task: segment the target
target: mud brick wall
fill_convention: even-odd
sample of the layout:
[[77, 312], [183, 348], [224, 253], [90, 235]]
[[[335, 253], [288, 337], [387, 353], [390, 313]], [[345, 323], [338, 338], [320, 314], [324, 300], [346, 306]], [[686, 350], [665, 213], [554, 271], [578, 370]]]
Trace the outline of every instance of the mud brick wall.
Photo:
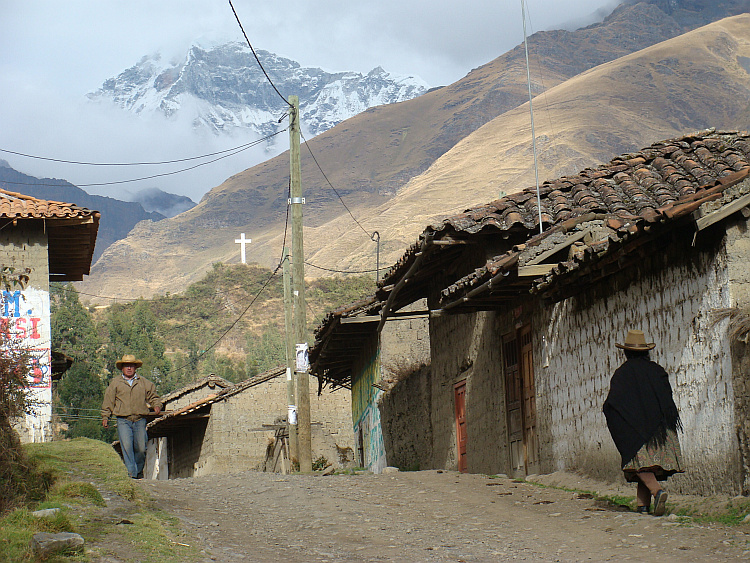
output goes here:
[[391, 390], [381, 395], [379, 407], [383, 438], [388, 464], [404, 470], [420, 470], [433, 468], [432, 461], [433, 444], [431, 420], [431, 379], [429, 366], [423, 366], [415, 371], [407, 378], [401, 380]]
[[[742, 475], [741, 480], [741, 492], [745, 495], [750, 494], [750, 346], [747, 342], [737, 341], [732, 343], [732, 370], [735, 405], [736, 432], [739, 443]], [[728, 226], [726, 236], [730, 299], [733, 307], [737, 307], [745, 312], [750, 312], [750, 238], [748, 234], [748, 223], [744, 220], [738, 220]]]
[[469, 472], [490, 474], [505, 473], [509, 466], [505, 409], [505, 398], [501, 351], [501, 324], [496, 313], [490, 312], [438, 317], [431, 321], [432, 362], [431, 367], [431, 422], [433, 438], [432, 468], [457, 469], [457, 453], [454, 384], [466, 379], [467, 460]]
[[[210, 473], [224, 473], [252, 469], [262, 469], [268, 443], [274, 436], [274, 430], [263, 431], [263, 424], [273, 424], [280, 418], [287, 419], [286, 375], [278, 377], [249, 388], [212, 405], [211, 418], [209, 426], [213, 446]], [[324, 393], [318, 398], [317, 387], [311, 383], [310, 391], [313, 461], [322, 456], [335, 465], [339, 465], [339, 451], [353, 451], [353, 438], [351, 420], [351, 402], [348, 393]]]
[[180, 478], [196, 476], [206, 473], [205, 468], [206, 462], [211, 459], [211, 434], [206, 432], [207, 426], [206, 421], [204, 420], [168, 437], [169, 478]]
[[[27, 325], [31, 326], [30, 317], [39, 318], [37, 332], [40, 338], [33, 340], [25, 339], [24, 344], [36, 350], [35, 355], [40, 358], [40, 363], [50, 369], [50, 338], [49, 283], [48, 243], [43, 220], [33, 221], [19, 221], [17, 226], [13, 226], [0, 231], [0, 251], [2, 255], [2, 266], [12, 267], [19, 271], [27, 267], [31, 269], [29, 284], [22, 292], [19, 302], [21, 311], [12, 311], [14, 303], [9, 303], [9, 296], [3, 295], [1, 314], [16, 320], [24, 319]], [[42, 442], [51, 439], [51, 381], [47, 372], [45, 384], [33, 389], [33, 397], [39, 404], [32, 415], [27, 415], [15, 423], [14, 427], [23, 443], [34, 442]], [[30, 316], [28, 311], [31, 306], [34, 310]], [[17, 288], [12, 288], [10, 294], [14, 293]]]
[[730, 349], [723, 327], [712, 323], [712, 311], [731, 305], [726, 251], [721, 246], [704, 252], [688, 252], [678, 246], [663, 248], [642, 266], [633, 267], [589, 289], [579, 297], [573, 297], [549, 307], [540, 307], [533, 322], [536, 383], [541, 462], [543, 471], [578, 470], [600, 478], [621, 479], [620, 458], [608, 432], [601, 408], [607, 394], [612, 373], [625, 360], [622, 352], [615, 347], [615, 342], [623, 342], [629, 328], [644, 329], [648, 340], [658, 344], [650, 356], [667, 370], [684, 428], [680, 438], [687, 473], [670, 479], [670, 490], [702, 494], [717, 492], [739, 493], [740, 466], [733, 408], [734, 398]]

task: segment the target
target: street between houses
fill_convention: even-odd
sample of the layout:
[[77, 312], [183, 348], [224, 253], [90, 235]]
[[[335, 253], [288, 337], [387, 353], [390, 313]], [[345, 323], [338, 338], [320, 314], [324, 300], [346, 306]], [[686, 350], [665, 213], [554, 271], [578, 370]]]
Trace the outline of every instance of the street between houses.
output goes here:
[[[732, 561], [750, 558], [750, 526], [727, 527], [670, 516], [656, 518], [616, 507], [589, 494], [499, 477], [436, 470], [379, 474], [335, 475], [290, 475], [250, 472], [141, 483], [160, 508], [179, 517], [186, 532], [184, 541], [200, 549], [205, 561], [307, 562], [380, 561], [411, 562], [471, 562], [521, 560], [532, 561]], [[589, 485], [568, 474], [567, 487], [579, 489]]]

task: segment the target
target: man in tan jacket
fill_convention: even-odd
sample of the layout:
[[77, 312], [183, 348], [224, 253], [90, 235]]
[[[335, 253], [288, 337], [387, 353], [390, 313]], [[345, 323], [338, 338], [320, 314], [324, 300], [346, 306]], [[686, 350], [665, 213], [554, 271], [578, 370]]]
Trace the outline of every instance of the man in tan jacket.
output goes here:
[[137, 374], [136, 370], [144, 363], [131, 355], [126, 354], [116, 362], [116, 368], [122, 371], [122, 375], [114, 377], [105, 392], [102, 408], [102, 425], [106, 428], [111, 415], [117, 416], [117, 429], [123, 457], [129, 476], [135, 479], [142, 479], [145, 460], [147, 436], [145, 415], [149, 413], [149, 406], [153, 408], [156, 414], [160, 414], [162, 405], [153, 383]]

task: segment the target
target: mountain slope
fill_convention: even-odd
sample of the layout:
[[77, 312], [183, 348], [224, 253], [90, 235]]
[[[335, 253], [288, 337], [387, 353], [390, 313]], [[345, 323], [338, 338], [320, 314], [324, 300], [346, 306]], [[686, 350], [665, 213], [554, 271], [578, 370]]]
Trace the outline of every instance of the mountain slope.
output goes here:
[[[614, 156], [647, 146], [655, 141], [706, 128], [748, 130], [750, 125], [750, 16], [746, 14], [718, 22], [583, 73], [550, 90], [534, 100], [540, 180], [553, 179], [608, 160]], [[380, 262], [391, 265], [437, 215], [460, 212], [472, 205], [488, 202], [498, 197], [500, 192], [511, 193], [534, 184], [533, 158], [528, 103], [497, 118], [466, 138], [433, 164], [428, 171], [409, 182], [393, 200], [373, 211], [364, 223], [366, 228], [378, 229], [383, 239], [389, 242]], [[320, 227], [308, 230], [305, 240], [308, 260], [321, 266], [354, 269], [373, 265], [372, 245], [351, 229], [344, 216]]]
[[[498, 115], [512, 110], [527, 99], [523, 53], [520, 46], [455, 83], [410, 101], [369, 110], [314, 138], [310, 145], [327, 176], [358, 217], [365, 219], [366, 230], [385, 233], [404, 216], [411, 217], [413, 229], [401, 229], [383, 237], [381, 265], [400, 252], [423, 227], [427, 216], [420, 208], [416, 217], [398, 203], [409, 201], [413, 184], [402, 190], [403, 184], [432, 165], [449, 179], [459, 173], [442, 167], [436, 160], [453, 146], [456, 155], [466, 151], [459, 141]], [[268, 265], [275, 263], [283, 229], [288, 176], [288, 157], [283, 155], [232, 177], [207, 194], [197, 207], [168, 222], [142, 226], [100, 259], [86, 285], [94, 290], [148, 295], [195, 280], [213, 261], [237, 261], [238, 251], [232, 240], [244, 231], [254, 240], [249, 250], [250, 259]], [[530, 37], [532, 52], [545, 53], [531, 68], [541, 68], [546, 88], [562, 83], [570, 74], [679, 33], [685, 26], [649, 2], [620, 7], [605, 22], [574, 32], [542, 32]], [[302, 149], [303, 184], [308, 202], [305, 209], [307, 255], [314, 264], [341, 269], [345, 265], [373, 266], [375, 246], [350, 219], [312, 160], [306, 148]], [[696, 118], [665, 126], [658, 117], [662, 110], [655, 106], [650, 110], [654, 120], [634, 140], [627, 129], [621, 133], [597, 130], [590, 145], [556, 144], [546, 158], [555, 158], [556, 171], [596, 163], [631, 147], [636, 148], [701, 121], [705, 108], [697, 108]], [[521, 124], [528, 122], [528, 110], [519, 111], [513, 133], [503, 133], [506, 171], [474, 193], [462, 194], [449, 187], [453, 204], [446, 206], [438, 189], [414, 197], [430, 216], [495, 197], [502, 188], [497, 178], [529, 179], [530, 137]], [[581, 115], [574, 113], [560, 116], [560, 124], [545, 134], [552, 139], [561, 131], [578, 139], [591, 121], [575, 122]], [[129, 279], [132, 266], [148, 273], [135, 285], [121, 283]], [[597, 84], [604, 95], [610, 95], [611, 84]], [[648, 84], [636, 95], [649, 99]], [[390, 199], [398, 212], [387, 213]], [[670, 103], [667, 96], [657, 97], [662, 103]], [[540, 91], [543, 83], [536, 81], [535, 90]], [[471, 165], [484, 168], [482, 160]], [[549, 91], [539, 99], [550, 99]], [[311, 276], [323, 272], [310, 269]], [[628, 111], [637, 115], [635, 106]]]
[[141, 204], [136, 202], [127, 202], [104, 196], [92, 195], [64, 180], [54, 179], [39, 179], [14, 170], [4, 161], [0, 161], [0, 187], [6, 190], [48, 200], [71, 203], [101, 212], [101, 216], [93, 260], [96, 261], [109, 246], [116, 241], [125, 238], [134, 226], [141, 221], [161, 221], [166, 217], [158, 212], [146, 212]]

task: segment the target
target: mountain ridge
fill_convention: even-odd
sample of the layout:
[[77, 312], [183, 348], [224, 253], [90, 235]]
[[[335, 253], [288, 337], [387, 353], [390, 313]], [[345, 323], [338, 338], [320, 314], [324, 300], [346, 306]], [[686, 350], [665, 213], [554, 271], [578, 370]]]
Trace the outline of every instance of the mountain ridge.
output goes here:
[[[285, 113], [287, 105], [274, 89], [258, 66], [251, 49], [238, 41], [207, 48], [193, 45], [180, 63], [163, 63], [159, 55], [147, 56], [115, 77], [107, 79], [98, 90], [88, 94], [89, 100], [96, 102], [108, 101], [137, 115], [158, 113], [171, 120], [187, 114], [194, 128], [207, 130], [214, 134], [231, 134], [234, 129], [248, 129], [263, 138], [280, 130], [279, 117]], [[306, 133], [313, 136], [370, 107], [401, 101], [419, 96], [427, 90], [427, 84], [417, 77], [393, 75], [378, 66], [366, 74], [351, 72], [329, 72], [313, 67], [303, 67], [297, 62], [264, 50], [256, 50], [265, 68], [280, 91], [296, 92], [300, 99], [300, 110], [306, 114]]]
[[[452, 212], [496, 198], [506, 185], [525, 187], [532, 182], [530, 144], [525, 67], [520, 46], [469, 73], [459, 82], [392, 106], [373, 108], [316, 137], [309, 143], [322, 167], [366, 229], [390, 234], [381, 241], [381, 264], [390, 264], [435, 215]], [[138, 267], [153, 271], [151, 264], [159, 263], [159, 276], [151, 276], [133, 289], [135, 295], [163, 291], [165, 278], [179, 285], [204, 270], [211, 261], [236, 261], [238, 253], [232, 242], [240, 230], [253, 232], [252, 258], [264, 265], [274, 264], [283, 233], [288, 162], [282, 155], [232, 177], [206, 195], [197, 207], [169, 222], [141, 227], [103, 256], [89, 281], [90, 287], [118, 291], [118, 282], [127, 270], [123, 257], [139, 256]], [[664, 123], [658, 118], [663, 109], [650, 105], [651, 118], [644, 120], [635, 106], [621, 109], [632, 123], [620, 115], [603, 120], [597, 127], [578, 112], [559, 113], [555, 127], [537, 134], [552, 176], [609, 160], [614, 155], [643, 147], [654, 141], [705, 126], [731, 128], [729, 112], [737, 112], [737, 103], [745, 94], [744, 76], [736, 75], [726, 83], [738, 93], [735, 100], [721, 98], [726, 110], [718, 119], [720, 107], [711, 107], [712, 123], [699, 123], [706, 108], [690, 108], [697, 117], [692, 121], [683, 115], [668, 115]], [[620, 6], [605, 22], [573, 32], [540, 32], [529, 39], [537, 50], [558, 54], [541, 62], [549, 72], [544, 81], [531, 84], [542, 100], [559, 85], [572, 79], [559, 70], [574, 72], [578, 67], [555, 66], [575, 52], [591, 52], [579, 66], [612, 56], [623, 58], [631, 47], [681, 33], [683, 26], [652, 3]], [[303, 181], [307, 195], [305, 240], [308, 262], [330, 269], [365, 269], [375, 263], [375, 246], [348, 216], [303, 148]], [[468, 156], [476, 145], [471, 136], [503, 115], [507, 126], [490, 139], [498, 153], [474, 159]], [[483, 170], [485, 163], [503, 160], [506, 168], [473, 182], [467, 169]], [[648, 61], [661, 81], [669, 71], [690, 82], [694, 76], [683, 69]], [[646, 77], [628, 66], [621, 83]], [[631, 93], [631, 98], [649, 99], [648, 78], [640, 91]], [[468, 191], [455, 189], [454, 180], [475, 186]], [[684, 113], [690, 99], [673, 98], [683, 105], [676, 109]], [[564, 143], [550, 145], [558, 133], [564, 133]], [[592, 72], [591, 68], [575, 76], [574, 84]], [[723, 83], [722, 72], [713, 72], [713, 80]], [[448, 204], [441, 190], [454, 198]], [[596, 102], [584, 97], [588, 108]], [[658, 98], [668, 104], [668, 94]], [[680, 90], [673, 82], [665, 87]], [[197, 241], [191, 232], [202, 232]], [[576, 136], [586, 141], [578, 146]], [[564, 48], [554, 48], [562, 40]], [[322, 273], [308, 270], [310, 276]]]

